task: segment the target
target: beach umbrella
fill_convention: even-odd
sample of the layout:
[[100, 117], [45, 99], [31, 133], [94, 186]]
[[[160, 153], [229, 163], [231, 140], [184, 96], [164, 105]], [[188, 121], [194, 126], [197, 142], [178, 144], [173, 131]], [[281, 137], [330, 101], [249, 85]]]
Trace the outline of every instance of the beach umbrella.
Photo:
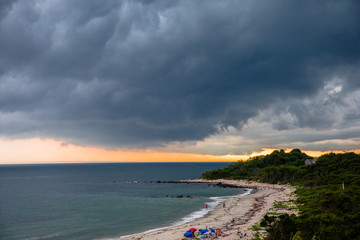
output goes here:
[[199, 232], [202, 233], [207, 233], [209, 231], [206, 229], [199, 229]]
[[195, 234], [192, 232], [188, 231], [184, 233], [184, 236], [189, 237], [191, 237]]
[[191, 228], [187, 231], [192, 232], [194, 232], [198, 230], [195, 228]]

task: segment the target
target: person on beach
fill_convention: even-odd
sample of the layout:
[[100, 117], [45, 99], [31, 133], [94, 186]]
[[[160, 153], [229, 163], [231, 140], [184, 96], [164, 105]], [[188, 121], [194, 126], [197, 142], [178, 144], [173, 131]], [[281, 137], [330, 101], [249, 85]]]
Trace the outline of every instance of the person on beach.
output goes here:
[[223, 208], [225, 208], [225, 201], [223, 204]]
[[240, 228], [238, 228], [238, 234], [241, 239], [243, 236], [243, 235]]

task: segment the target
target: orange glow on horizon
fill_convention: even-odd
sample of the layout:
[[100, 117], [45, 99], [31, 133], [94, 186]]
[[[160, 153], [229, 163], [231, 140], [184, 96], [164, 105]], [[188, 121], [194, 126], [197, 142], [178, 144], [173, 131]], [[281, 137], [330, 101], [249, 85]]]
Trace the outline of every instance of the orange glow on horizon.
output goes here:
[[109, 150], [93, 147], [83, 147], [69, 144], [65, 145], [58, 141], [51, 139], [37, 139], [15, 140], [8, 141], [0, 139], [0, 164], [22, 164], [45, 163], [55, 163], [110, 162], [231, 162], [239, 160], [238, 156], [229, 155], [223, 156], [205, 155], [201, 154], [187, 153], [159, 152], [151, 150], [126, 151], [122, 150]]
[[[264, 148], [260, 151], [249, 154], [235, 155], [230, 154], [221, 156], [191, 153], [161, 152], [150, 150], [109, 150], [93, 147], [85, 147], [68, 144], [66, 145], [59, 141], [52, 139], [43, 139], [35, 138], [33, 139], [11, 140], [0, 139], [0, 164], [28, 164], [51, 163], [80, 163], [103, 162], [232, 162], [243, 161], [255, 156], [266, 155], [278, 149]], [[343, 153], [343, 151], [301, 151], [311, 156], [317, 157], [328, 152]], [[351, 151], [360, 153], [359, 149]], [[292, 149], [286, 149], [287, 153]]]
[[[332, 153], [338, 153], [353, 152], [359, 154], [360, 154], [360, 149], [352, 149], [354, 150], [344, 151], [337, 150], [333, 151], [324, 151], [306, 150], [302, 150], [300, 151], [312, 157], [318, 157], [325, 154]], [[249, 155], [249, 157], [253, 157], [257, 156], [266, 155], [271, 153], [276, 150], [280, 150], [279, 149], [269, 148], [263, 148], [262, 151], [258, 152], [255, 152]], [[289, 148], [284, 150], [285, 152], [289, 152], [294, 149], [290, 148]]]

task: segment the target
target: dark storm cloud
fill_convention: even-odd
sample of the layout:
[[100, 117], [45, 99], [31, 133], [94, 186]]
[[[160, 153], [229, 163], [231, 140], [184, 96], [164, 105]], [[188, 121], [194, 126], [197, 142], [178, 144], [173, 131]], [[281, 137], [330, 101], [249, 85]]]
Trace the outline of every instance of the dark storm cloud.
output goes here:
[[11, 7], [13, 2], [15, 1], [11, 0], [2, 0], [0, 3], [0, 19], [9, 11]]
[[358, 71], [360, 51], [359, 42], [360, 4], [356, 1], [303, 1], [299, 2], [279, 1], [132, 1], [42, 1], [10, 1], [0, 4], [0, 134], [9, 137], [21, 137], [44, 136], [60, 138], [73, 143], [109, 146], [145, 146], [174, 141], [199, 140], [229, 126], [239, 127], [251, 117], [281, 101], [292, 101], [291, 112], [298, 120], [296, 127], [319, 127], [318, 123], [326, 120], [321, 115], [314, 121], [299, 118], [309, 110], [296, 105], [296, 101], [315, 96], [334, 78], [339, 78], [343, 93], [359, 89]]

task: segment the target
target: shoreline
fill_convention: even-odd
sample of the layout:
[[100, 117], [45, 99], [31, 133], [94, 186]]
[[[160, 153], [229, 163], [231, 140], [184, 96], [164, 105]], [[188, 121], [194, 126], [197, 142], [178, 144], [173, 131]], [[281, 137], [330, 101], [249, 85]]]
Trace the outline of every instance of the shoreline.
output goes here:
[[[209, 205], [210, 210], [206, 209], [207, 211], [204, 215], [194, 218], [190, 218], [193, 220], [184, 220], [193, 214], [205, 210], [204, 208], [194, 212], [193, 213], [186, 216], [185, 216], [178, 221], [175, 222], [171, 225], [147, 230], [143, 232], [126, 235], [120, 237], [121, 240], [126, 239], [132, 239], [132, 237], [149, 234], [149, 233], [166, 229], [180, 226], [197, 221], [199, 219], [206, 218], [210, 216], [214, 210], [218, 207], [229, 198], [238, 197], [242, 197], [248, 195], [249, 195], [258, 189], [244, 188], [244, 192], [240, 194], [236, 195], [217, 197], [210, 197], [210, 199], [215, 198], [222, 198], [223, 200], [224, 201], [219, 201], [215, 207], [212, 210], [210, 206]], [[180, 181], [175, 182], [180, 184]], [[118, 238], [114, 240], [119, 240], [119, 238]], [[243, 187], [238, 187], [241, 188]]]
[[[207, 227], [211, 227], [215, 229], [221, 229], [226, 236], [222, 236], [222, 239], [232, 239], [237, 236], [237, 231], [239, 227], [243, 234], [247, 235], [241, 239], [251, 239], [254, 233], [250, 227], [261, 220], [266, 213], [272, 208], [275, 201], [288, 201], [294, 198], [293, 194], [294, 190], [291, 186], [285, 185], [261, 183], [239, 180], [227, 180], [223, 179], [213, 180], [208, 180], [196, 179], [194, 180], [183, 180], [178, 182], [187, 183], [205, 183], [218, 185], [228, 187], [251, 188], [250, 194], [234, 196], [230, 197], [225, 200], [225, 208], [220, 204], [204, 216], [196, 219], [194, 221], [157, 229], [149, 230], [145, 232], [131, 235], [123, 236], [117, 240], [154, 240], [167, 239], [178, 240], [187, 239], [183, 234], [190, 228], [203, 229]], [[234, 218], [235, 224], [230, 223]], [[229, 227], [225, 228], [227, 224]]]

